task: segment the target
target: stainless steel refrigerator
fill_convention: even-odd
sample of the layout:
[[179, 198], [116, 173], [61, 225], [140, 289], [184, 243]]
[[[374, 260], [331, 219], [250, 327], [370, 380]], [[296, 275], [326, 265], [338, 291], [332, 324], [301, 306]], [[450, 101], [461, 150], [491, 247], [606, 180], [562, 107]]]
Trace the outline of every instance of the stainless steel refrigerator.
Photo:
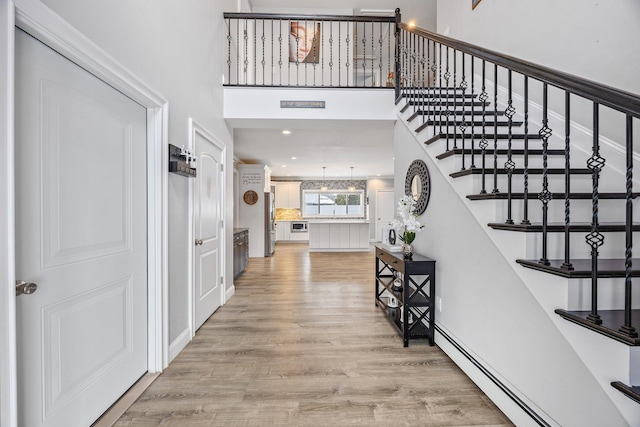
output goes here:
[[275, 225], [275, 216], [276, 212], [275, 203], [275, 186], [270, 186], [270, 192], [265, 192], [265, 256], [272, 256], [275, 251], [276, 232]]

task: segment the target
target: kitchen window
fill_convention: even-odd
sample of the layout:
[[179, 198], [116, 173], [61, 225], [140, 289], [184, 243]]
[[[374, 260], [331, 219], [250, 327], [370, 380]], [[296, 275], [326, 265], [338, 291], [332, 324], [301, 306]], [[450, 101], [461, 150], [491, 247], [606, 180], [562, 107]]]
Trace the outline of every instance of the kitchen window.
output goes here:
[[304, 204], [304, 209], [303, 216], [308, 217], [364, 217], [364, 191], [360, 190], [356, 191], [338, 191], [332, 190], [328, 191], [312, 190], [303, 190]]

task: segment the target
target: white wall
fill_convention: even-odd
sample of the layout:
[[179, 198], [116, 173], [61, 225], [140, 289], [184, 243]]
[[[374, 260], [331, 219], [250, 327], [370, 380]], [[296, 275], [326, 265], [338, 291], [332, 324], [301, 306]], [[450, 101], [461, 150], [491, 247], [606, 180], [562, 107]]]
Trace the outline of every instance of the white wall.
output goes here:
[[[640, 3], [636, 0], [617, 0], [610, 2], [595, 0], [540, 0], [536, 1], [514, 0], [484, 0], [473, 11], [468, 1], [439, 0], [437, 8], [437, 32], [447, 36], [493, 50], [635, 94], [640, 94], [640, 80], [637, 75], [640, 68], [640, 56], [635, 41], [640, 40]], [[600, 121], [601, 125], [600, 132], [620, 144], [624, 145], [624, 125], [621, 117], [601, 107]], [[577, 102], [574, 97], [572, 105], [572, 119], [591, 129], [592, 115], [591, 104]], [[550, 91], [550, 110], [562, 112], [564, 108], [563, 97]], [[539, 92], [531, 92], [532, 100], [540, 103]], [[636, 124], [635, 140], [640, 140], [640, 133]], [[520, 79], [514, 77], [514, 86], [518, 87]], [[506, 87], [506, 80], [500, 84]]]
[[[436, 310], [436, 322], [491, 371], [549, 422], [564, 426], [622, 426], [627, 424], [601, 387], [514, 270], [519, 267], [512, 259], [506, 260], [486, 233], [485, 224], [480, 224], [451, 186], [448, 172], [442, 173], [403, 122], [398, 120], [394, 136], [396, 199], [404, 193], [404, 178], [409, 164], [416, 159], [423, 159], [429, 168], [432, 188], [430, 201], [425, 213], [418, 219], [427, 227], [417, 235], [414, 245], [416, 251], [436, 260], [437, 295], [441, 300], [441, 310]], [[490, 382], [482, 375], [473, 370], [467, 372], [509, 416], [522, 416], [519, 412], [510, 412], [513, 403], [500, 392], [495, 392]], [[533, 422], [526, 417], [512, 419], [517, 425], [529, 425]], [[436, 333], [436, 343], [447, 349], [446, 342]], [[447, 350], [454, 360], [460, 359], [460, 352]]]
[[[197, 0], [178, 2], [170, 0], [113, 2], [90, 0], [80, 2], [72, 0], [43, 0], [51, 8], [169, 101], [169, 142], [179, 146], [188, 143], [188, 118], [192, 118], [227, 146], [227, 194], [232, 195], [233, 175], [232, 160], [233, 148], [232, 133], [222, 118], [222, 91], [221, 80], [226, 52], [224, 48], [225, 33], [222, 12], [236, 10], [238, 2], [230, 0], [217, 1]], [[191, 243], [188, 239], [188, 178], [170, 173], [168, 194], [169, 216], [169, 338], [171, 343], [187, 330], [190, 324], [188, 309], [188, 273], [191, 267], [188, 261], [188, 248]], [[227, 287], [232, 286], [232, 228], [228, 225], [226, 232], [226, 275]], [[233, 224], [232, 204], [228, 203], [224, 224]]]

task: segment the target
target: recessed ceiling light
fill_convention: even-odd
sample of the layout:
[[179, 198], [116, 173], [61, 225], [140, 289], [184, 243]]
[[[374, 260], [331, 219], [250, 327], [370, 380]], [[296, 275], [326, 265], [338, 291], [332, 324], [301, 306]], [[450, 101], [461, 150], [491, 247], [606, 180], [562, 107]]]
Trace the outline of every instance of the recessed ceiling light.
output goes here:
[[285, 168], [288, 166], [285, 164], [284, 164], [280, 167]]
[[294, 156], [293, 157], [292, 155], [291, 160], [295, 160], [298, 158]]
[[375, 175], [378, 176], [378, 177], [382, 175], [380, 174]]
[[289, 130], [284, 130], [283, 129], [282, 134], [288, 135], [291, 134], [291, 131]]

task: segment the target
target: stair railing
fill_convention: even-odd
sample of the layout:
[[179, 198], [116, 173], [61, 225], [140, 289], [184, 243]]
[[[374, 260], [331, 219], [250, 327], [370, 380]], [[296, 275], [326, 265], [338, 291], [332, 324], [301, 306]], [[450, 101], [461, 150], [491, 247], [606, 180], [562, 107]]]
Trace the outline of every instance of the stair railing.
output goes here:
[[[633, 235], [633, 200], [637, 195], [633, 190], [633, 122], [640, 118], [640, 96], [627, 92], [417, 28], [398, 22], [397, 77], [397, 102], [403, 99], [414, 108], [410, 119], [422, 115], [422, 123], [416, 130], [431, 129], [432, 135], [427, 143], [440, 139], [446, 140], [446, 151], [461, 157], [461, 171], [451, 175], [481, 174], [480, 196], [507, 199], [507, 225], [513, 224], [512, 204], [515, 199], [522, 199], [522, 221], [514, 226], [524, 231], [539, 230], [542, 234], [541, 258], [527, 266], [567, 277], [591, 277], [591, 310], [585, 317], [595, 328], [602, 323], [598, 305], [598, 277], [624, 277], [625, 285], [624, 315], [614, 333], [623, 342], [638, 338], [637, 328], [632, 324], [632, 277], [639, 272], [633, 269], [632, 247]], [[614, 139], [626, 141], [626, 183], [624, 192], [603, 193], [600, 188], [601, 176], [605, 163], [600, 150], [600, 106], [606, 107], [625, 121], [625, 132]], [[625, 200], [625, 224], [624, 270], [600, 272], [599, 251], [604, 242], [599, 212], [602, 198]], [[592, 214], [586, 241], [591, 251], [590, 268], [578, 268], [571, 256], [570, 236], [575, 224], [571, 220], [571, 200], [591, 198]], [[593, 144], [591, 156], [584, 168], [571, 168], [571, 120], [577, 120], [592, 132]], [[553, 106], [564, 105], [564, 138], [554, 138], [549, 119], [551, 89], [554, 93]], [[564, 259], [552, 260], [548, 257], [548, 232], [564, 232]], [[564, 225], [553, 227], [548, 218], [549, 205], [553, 199], [564, 199]], [[571, 115], [571, 103], [575, 100], [592, 104], [591, 125]], [[537, 186], [541, 209], [542, 223], [536, 226], [529, 219], [532, 183]], [[572, 193], [572, 177], [589, 174], [592, 178], [591, 193]], [[541, 127], [537, 133], [528, 134], [531, 123], [530, 105], [533, 101], [542, 104]], [[564, 175], [564, 188], [551, 192], [550, 176]], [[515, 174], [522, 175], [522, 193], [513, 193], [511, 180]], [[564, 156], [564, 168], [549, 168], [550, 156]], [[530, 169], [531, 154], [542, 155], [542, 168]], [[503, 194], [498, 187], [498, 175], [507, 175], [507, 195]], [[523, 118], [524, 134], [514, 133], [516, 115]], [[507, 133], [498, 133], [499, 117], [507, 117]], [[523, 156], [520, 169], [513, 159], [515, 152]], [[493, 176], [493, 189], [488, 193], [486, 179]], [[498, 167], [499, 156], [507, 156], [503, 168]], [[493, 167], [487, 166], [486, 156], [493, 156]], [[522, 139], [522, 148], [514, 148], [515, 139]], [[475, 166], [475, 155], [481, 158], [481, 168]], [[553, 144], [563, 139], [565, 146], [556, 148]], [[539, 149], [532, 148], [531, 141], [539, 141]], [[530, 180], [533, 175], [540, 176], [540, 182]], [[506, 149], [500, 147], [503, 139], [507, 141]], [[522, 94], [516, 103], [514, 92]], [[467, 168], [467, 159], [470, 155], [472, 165]], [[466, 90], [471, 78], [471, 94]], [[499, 89], [507, 94], [499, 99]], [[476, 64], [482, 71], [475, 75]], [[482, 129], [476, 135], [475, 124]], [[475, 87], [480, 87], [480, 94], [475, 93]], [[471, 133], [466, 132], [471, 121]], [[493, 100], [490, 94], [493, 87]]]
[[241, 13], [224, 13], [226, 29], [227, 65], [224, 74], [224, 86], [258, 87], [387, 88], [397, 87], [399, 76], [395, 75], [397, 44], [396, 38], [397, 24], [401, 21], [398, 9], [395, 16], [365, 16]]

